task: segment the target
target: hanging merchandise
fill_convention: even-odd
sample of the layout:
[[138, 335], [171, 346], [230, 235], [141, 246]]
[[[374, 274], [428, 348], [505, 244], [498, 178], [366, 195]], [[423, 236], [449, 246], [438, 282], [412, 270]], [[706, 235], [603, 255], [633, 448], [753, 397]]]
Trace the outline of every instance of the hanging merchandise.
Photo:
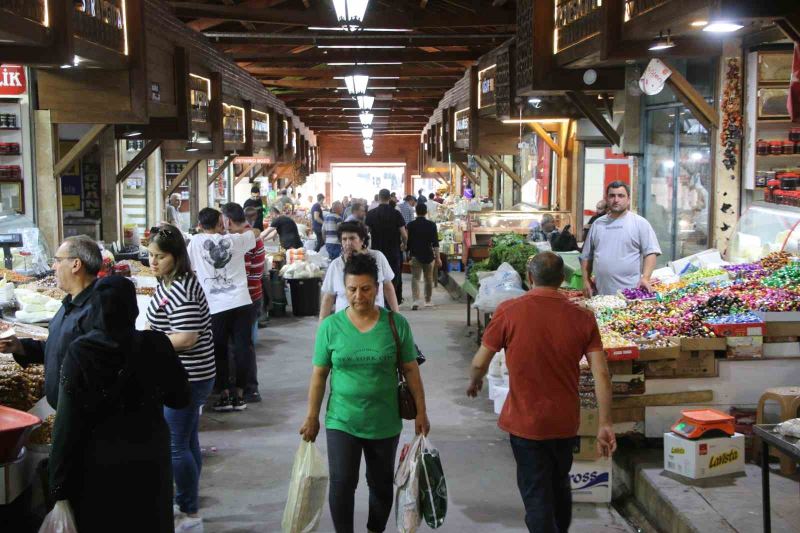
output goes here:
[[742, 136], [741, 86], [741, 71], [738, 58], [733, 57], [728, 59], [722, 99], [722, 126], [720, 132], [720, 139], [723, 150], [723, 164], [728, 171], [733, 170], [737, 165], [739, 150], [739, 146]]

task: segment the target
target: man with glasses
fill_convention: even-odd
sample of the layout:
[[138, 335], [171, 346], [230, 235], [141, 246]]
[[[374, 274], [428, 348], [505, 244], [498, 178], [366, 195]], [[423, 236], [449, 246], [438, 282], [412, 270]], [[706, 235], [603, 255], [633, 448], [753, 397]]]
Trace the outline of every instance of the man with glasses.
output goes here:
[[48, 402], [55, 410], [57, 406], [60, 371], [67, 349], [74, 339], [91, 329], [91, 299], [98, 273], [102, 265], [102, 258], [98, 244], [87, 236], [74, 236], [66, 239], [56, 252], [52, 261], [58, 287], [68, 294], [64, 300], [61, 308], [50, 322], [48, 340], [19, 339], [15, 336], [0, 340], [0, 352], [13, 354], [15, 360], [23, 367], [33, 364], [45, 364], [45, 391]]

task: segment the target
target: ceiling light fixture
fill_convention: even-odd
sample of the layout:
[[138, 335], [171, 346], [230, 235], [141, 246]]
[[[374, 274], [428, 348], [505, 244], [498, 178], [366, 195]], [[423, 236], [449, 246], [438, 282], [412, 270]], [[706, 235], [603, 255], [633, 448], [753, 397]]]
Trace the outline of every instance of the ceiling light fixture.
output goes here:
[[690, 26], [695, 27], [703, 27], [708, 25], [708, 21], [706, 20], [695, 20], [690, 23]]
[[649, 48], [650, 51], [659, 51], [668, 49], [672, 48], [676, 46], [674, 42], [671, 38], [670, 30], [667, 30], [667, 35], [665, 39], [663, 36], [663, 32], [659, 32], [659, 37], [653, 42]]
[[375, 116], [371, 113], [367, 112], [362, 112], [359, 116], [360, 121], [363, 126], [369, 126], [372, 124], [374, 117]]
[[[408, 28], [361, 28], [361, 31], [378, 32], [411, 32], [415, 30]], [[311, 31], [349, 31], [344, 27], [330, 27], [310, 26], [306, 28]]]
[[533, 107], [537, 109], [541, 108], [542, 103], [542, 99], [537, 97], [532, 97], [528, 99], [528, 103]]
[[359, 108], [365, 111], [371, 110], [373, 106], [375, 98], [372, 96], [361, 95], [356, 97], [358, 104]]
[[138, 130], [132, 129], [125, 131], [122, 135], [127, 138], [132, 138], [137, 137], [142, 135], [142, 132]]
[[365, 75], [353, 74], [345, 77], [345, 83], [349, 94], [356, 96], [365, 94], [366, 92], [369, 81], [369, 76]]
[[334, 9], [339, 23], [346, 31], [353, 32], [357, 31], [361, 29], [366, 10], [369, 0], [333, 0]]
[[702, 31], [714, 33], [731, 33], [743, 28], [744, 26], [734, 21], [722, 19], [717, 19], [712, 21], [704, 27]]
[[374, 130], [371, 128], [364, 128], [360, 131], [362, 131], [362, 137], [367, 140], [372, 139]]
[[199, 151], [199, 148], [195, 146], [193, 142], [189, 141], [185, 149], [186, 152], [195, 152]]

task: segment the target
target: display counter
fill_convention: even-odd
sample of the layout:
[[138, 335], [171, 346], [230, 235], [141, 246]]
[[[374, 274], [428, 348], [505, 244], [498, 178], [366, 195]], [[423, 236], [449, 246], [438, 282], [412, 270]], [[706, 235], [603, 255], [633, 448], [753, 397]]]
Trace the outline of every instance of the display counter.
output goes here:
[[770, 253], [783, 251], [793, 254], [800, 254], [800, 233], [797, 229], [800, 218], [800, 207], [780, 206], [763, 202], [754, 202], [741, 216], [734, 231], [727, 255], [728, 260], [733, 263], [740, 263], [758, 261]]

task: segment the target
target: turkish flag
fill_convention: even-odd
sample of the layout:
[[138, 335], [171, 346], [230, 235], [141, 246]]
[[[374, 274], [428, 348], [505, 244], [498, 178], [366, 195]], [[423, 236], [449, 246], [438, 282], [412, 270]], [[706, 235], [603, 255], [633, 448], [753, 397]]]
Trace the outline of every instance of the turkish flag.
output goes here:
[[792, 121], [795, 122], [800, 122], [800, 44], [795, 44], [792, 65], [792, 73], [790, 83], [787, 107]]

